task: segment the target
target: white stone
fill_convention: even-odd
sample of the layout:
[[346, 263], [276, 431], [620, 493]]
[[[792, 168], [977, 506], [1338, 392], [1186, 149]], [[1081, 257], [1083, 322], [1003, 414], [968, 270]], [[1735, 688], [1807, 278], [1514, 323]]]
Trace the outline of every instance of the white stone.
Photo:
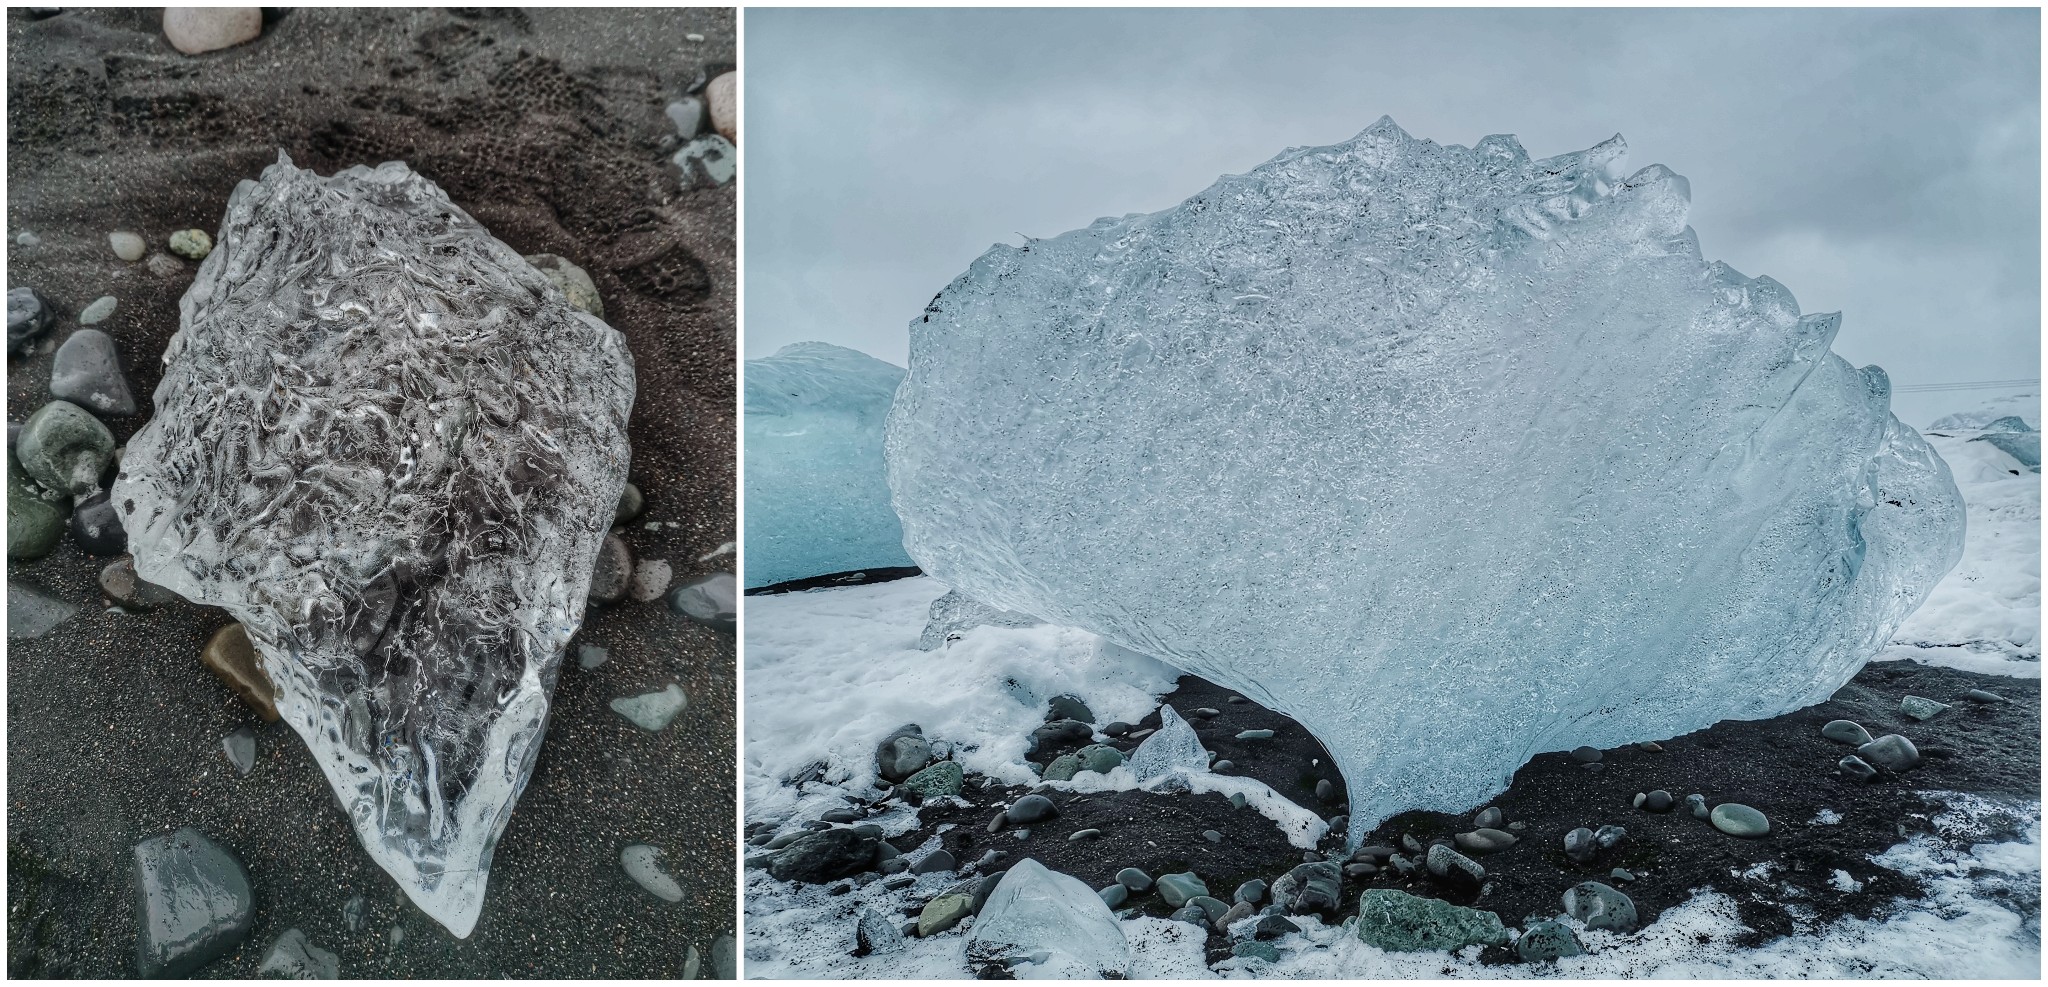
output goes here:
[[203, 8], [165, 8], [161, 20], [166, 39], [177, 49], [189, 56], [227, 48], [253, 40], [261, 34], [263, 8], [207, 7]]
[[118, 231], [109, 234], [108, 238], [112, 250], [117, 257], [124, 261], [133, 262], [141, 259], [147, 250], [147, 243], [140, 235], [125, 231]]

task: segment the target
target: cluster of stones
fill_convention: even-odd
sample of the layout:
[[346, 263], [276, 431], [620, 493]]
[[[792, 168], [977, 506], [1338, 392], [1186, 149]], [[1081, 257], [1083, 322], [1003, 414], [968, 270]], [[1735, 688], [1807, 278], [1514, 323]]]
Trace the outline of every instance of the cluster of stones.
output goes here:
[[737, 174], [737, 75], [729, 72], [700, 82], [684, 97], [667, 105], [666, 115], [676, 128], [676, 140], [682, 144], [671, 159], [686, 184], [702, 184], [715, 187], [729, 184]]

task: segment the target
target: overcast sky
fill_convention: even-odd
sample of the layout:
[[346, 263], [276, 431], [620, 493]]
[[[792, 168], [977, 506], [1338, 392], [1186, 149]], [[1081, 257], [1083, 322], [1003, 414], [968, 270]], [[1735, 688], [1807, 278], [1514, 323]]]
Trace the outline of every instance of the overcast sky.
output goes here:
[[[795, 340], [822, 339], [905, 363], [909, 320], [992, 242], [1057, 235], [1103, 216], [1164, 209], [1291, 146], [1339, 143], [1388, 113], [1413, 136], [1469, 146], [1488, 133], [1514, 133], [1536, 157], [1584, 149], [1619, 131], [1629, 141], [1631, 169], [1658, 162], [1691, 179], [1693, 224], [1706, 256], [1785, 283], [1807, 312], [1843, 311], [1836, 352], [1889, 370], [1895, 385], [2038, 377], [2040, 361], [2040, 35], [2037, 11], [1329, 11], [881, 11], [750, 9], [745, 13], [746, 355], [757, 358]], [[1896, 395], [1895, 410], [1914, 425], [1998, 394]]]

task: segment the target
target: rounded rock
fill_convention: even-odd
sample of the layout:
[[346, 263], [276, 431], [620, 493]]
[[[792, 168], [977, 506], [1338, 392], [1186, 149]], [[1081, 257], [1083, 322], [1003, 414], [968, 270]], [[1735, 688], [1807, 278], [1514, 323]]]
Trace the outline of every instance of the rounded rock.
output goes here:
[[1588, 764], [1602, 762], [1604, 755], [1599, 749], [1588, 746], [1581, 746], [1574, 749], [1569, 754], [1574, 761]]
[[19, 353], [25, 351], [30, 344], [46, 332], [55, 319], [51, 307], [33, 288], [17, 287], [8, 291], [8, 343], [10, 352]]
[[276, 690], [241, 623], [231, 623], [210, 637], [201, 655], [202, 663], [228, 686], [230, 690], [268, 722], [278, 722], [279, 715], [275, 707]]
[[596, 560], [588, 591], [589, 602], [606, 605], [614, 604], [624, 599], [631, 585], [633, 566], [631, 551], [623, 539], [616, 534], [608, 534], [602, 541]]
[[1531, 925], [1516, 942], [1516, 952], [1519, 958], [1530, 963], [1554, 961], [1563, 957], [1583, 955], [1584, 949], [1569, 926], [1555, 921], [1543, 921]]
[[1685, 801], [1689, 812], [1694, 818], [1704, 821], [1710, 819], [1710, 811], [1703, 795], [1695, 793], [1687, 796]]
[[1504, 818], [1502, 810], [1496, 807], [1486, 807], [1474, 816], [1473, 824], [1476, 829], [1501, 829]]
[[66, 401], [58, 400], [45, 405], [29, 417], [16, 444], [16, 452], [29, 477], [52, 491], [75, 496], [97, 490], [99, 477], [114, 453], [114, 439], [108, 429], [86, 410]]
[[1653, 813], [1663, 813], [1671, 811], [1675, 804], [1675, 799], [1670, 792], [1663, 790], [1654, 790], [1643, 796], [1643, 801], [1639, 803], [1638, 807]]
[[711, 125], [714, 130], [728, 141], [736, 145], [738, 141], [737, 100], [737, 73], [727, 72], [713, 79], [707, 84], [704, 93], [708, 106]]
[[70, 530], [74, 541], [86, 555], [99, 557], [111, 557], [126, 553], [128, 539], [119, 514], [105, 491], [96, 491], [79, 502], [70, 519]]
[[623, 525], [639, 517], [645, 507], [644, 496], [637, 486], [629, 481], [623, 488], [615, 514], [614, 525]]
[[1497, 829], [1483, 828], [1475, 831], [1455, 834], [1453, 838], [1459, 849], [1472, 852], [1491, 853], [1510, 848], [1519, 842], [1519, 838], [1511, 833]]
[[108, 239], [113, 253], [121, 260], [131, 262], [141, 260], [147, 250], [147, 243], [140, 235], [126, 231], [117, 231], [109, 234]]
[[212, 239], [206, 231], [194, 228], [174, 232], [168, 239], [168, 248], [173, 254], [196, 261], [202, 260], [209, 255], [213, 248]]
[[1029, 825], [1040, 821], [1057, 817], [1059, 813], [1056, 805], [1049, 799], [1042, 795], [1033, 794], [1024, 796], [1011, 805], [1004, 815], [1007, 822], [1014, 825]]
[[1914, 695], [1907, 695], [1901, 700], [1900, 712], [1917, 721], [1925, 721], [1950, 708], [1948, 705], [1927, 698]]
[[1632, 931], [1638, 925], [1638, 915], [1631, 898], [1604, 883], [1587, 881], [1568, 889], [1563, 896], [1563, 906], [1565, 913], [1582, 922], [1589, 928], [1622, 932]]
[[1859, 746], [1869, 743], [1873, 738], [1863, 726], [1851, 720], [1838, 719], [1826, 723], [1820, 732], [1825, 739], [1853, 746]]
[[1838, 768], [1845, 774], [1857, 780], [1867, 781], [1877, 776], [1878, 772], [1872, 765], [1855, 755], [1850, 755], [1841, 759], [1838, 763]]
[[549, 254], [536, 254], [523, 258], [564, 295], [570, 305], [600, 319], [604, 318], [605, 312], [602, 300], [593, 281], [583, 268], [557, 255]]
[[67, 501], [45, 490], [29, 476], [11, 449], [8, 455], [7, 529], [9, 558], [26, 560], [42, 558], [59, 544], [66, 529]]
[[1763, 813], [1751, 807], [1738, 803], [1724, 803], [1712, 809], [1710, 821], [1716, 829], [1728, 835], [1744, 838], [1757, 838], [1767, 835], [1771, 828], [1769, 821]]
[[189, 56], [225, 49], [248, 42], [260, 36], [262, 25], [262, 8], [211, 7], [207, 8], [165, 8], [162, 17], [162, 27], [166, 40], [179, 51]]
[[1906, 737], [1896, 734], [1890, 734], [1862, 745], [1856, 751], [1857, 756], [1874, 765], [1896, 772], [1904, 771], [1921, 764], [1921, 757], [1915, 745]]
[[1141, 869], [1133, 867], [1126, 867], [1117, 872], [1116, 879], [1119, 884], [1134, 892], [1143, 892], [1150, 889], [1153, 885], [1153, 879]]
[[721, 572], [696, 578], [677, 586], [667, 594], [667, 603], [672, 611], [700, 624], [720, 631], [731, 632], [735, 630], [737, 617], [737, 582], [731, 573]]
[[93, 325], [104, 321], [113, 315], [117, 307], [118, 301], [114, 296], [108, 295], [99, 298], [87, 305], [80, 313], [78, 317], [79, 323], [83, 325]]
[[172, 833], [143, 840], [133, 848], [136, 897], [135, 915], [140, 928], [137, 956], [139, 972], [144, 979], [185, 977], [233, 949], [254, 927], [255, 899], [245, 867], [228, 851], [196, 829], [187, 826]]

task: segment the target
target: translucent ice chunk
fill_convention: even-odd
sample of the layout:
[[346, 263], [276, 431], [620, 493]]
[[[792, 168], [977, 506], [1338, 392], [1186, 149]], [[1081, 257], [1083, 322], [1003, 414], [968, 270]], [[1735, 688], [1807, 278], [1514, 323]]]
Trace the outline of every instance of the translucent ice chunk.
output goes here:
[[276, 708], [311, 748], [369, 854], [425, 912], [462, 937], [479, 914], [493, 851], [537, 756], [564, 647], [581, 622], [594, 561], [626, 481], [633, 366], [619, 333], [568, 304], [543, 276], [402, 163], [351, 168], [324, 179], [281, 158], [233, 193], [214, 248], [184, 298], [150, 422], [129, 442], [112, 500], [122, 508], [138, 575], [197, 602], [223, 607], [244, 624], [277, 691]]
[[920, 650], [939, 650], [966, 631], [979, 626], [1026, 627], [1042, 623], [1032, 616], [994, 609], [952, 590], [931, 603], [927, 624], [920, 636], [919, 645]]
[[913, 565], [903, 548], [901, 526], [891, 505], [883, 461], [883, 425], [903, 370], [843, 346], [807, 342], [789, 345], [768, 357], [746, 361], [744, 422], [746, 582], [749, 587], [865, 568]]
[[1208, 772], [1211, 761], [1194, 728], [1184, 720], [1170, 704], [1160, 706], [1161, 725], [1153, 734], [1145, 738], [1133, 752], [1128, 762], [1133, 773], [1140, 781], [1145, 783], [1177, 773]]
[[1888, 378], [1830, 353], [1837, 315], [1803, 315], [1784, 286], [1703, 261], [1689, 227], [1687, 182], [1659, 165], [1628, 174], [1619, 137], [1587, 151], [1533, 162], [1511, 137], [1488, 137], [1472, 149], [1416, 140], [1385, 119], [1342, 145], [1290, 150], [1173, 208], [985, 253], [911, 324], [911, 363], [888, 423], [889, 475], [911, 556], [934, 577], [986, 604], [1101, 634], [1293, 715], [1325, 743], [1348, 781], [1354, 835], [1407, 808], [1459, 812], [1480, 804], [1534, 753], [1675, 736], [1726, 718], [1764, 718], [1823, 700], [1869, 658], [1960, 555], [1962, 506], [1945, 464], [1889, 411]]
[[976, 920], [967, 947], [968, 962], [979, 972], [994, 966], [1016, 979], [1124, 979], [1130, 962], [1129, 945], [1116, 918], [1095, 891], [1076, 878], [1049, 870], [1029, 857], [1010, 867], [988, 898]]

